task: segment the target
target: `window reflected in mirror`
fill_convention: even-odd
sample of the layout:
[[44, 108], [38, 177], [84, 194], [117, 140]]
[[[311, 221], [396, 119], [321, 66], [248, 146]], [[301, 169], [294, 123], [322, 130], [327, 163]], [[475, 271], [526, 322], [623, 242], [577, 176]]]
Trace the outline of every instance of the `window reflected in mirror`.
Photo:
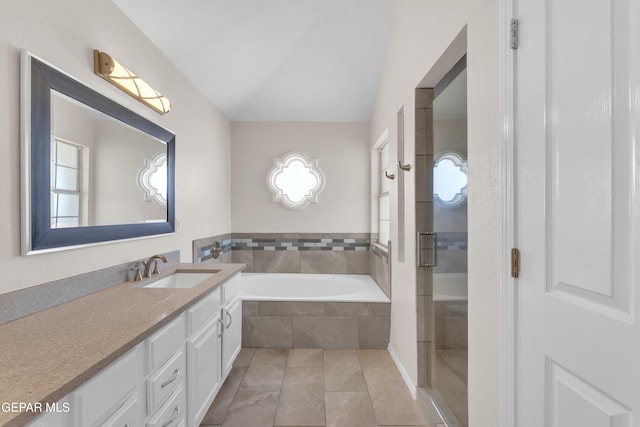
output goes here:
[[77, 227], [81, 225], [82, 221], [86, 219], [86, 210], [80, 207], [87, 207], [85, 202], [86, 196], [82, 190], [83, 160], [83, 147], [77, 144], [54, 137], [52, 148], [52, 171], [51, 181], [52, 185], [51, 194], [51, 228]]
[[455, 153], [450, 152], [439, 155], [433, 170], [433, 179], [434, 197], [437, 202], [445, 206], [456, 206], [466, 200], [468, 180], [467, 169], [467, 163], [462, 157]]
[[140, 171], [138, 177], [138, 183], [144, 195], [144, 199], [155, 203], [160, 206], [166, 206], [167, 196], [167, 158], [166, 153], [160, 153], [150, 159], [146, 159], [145, 165]]

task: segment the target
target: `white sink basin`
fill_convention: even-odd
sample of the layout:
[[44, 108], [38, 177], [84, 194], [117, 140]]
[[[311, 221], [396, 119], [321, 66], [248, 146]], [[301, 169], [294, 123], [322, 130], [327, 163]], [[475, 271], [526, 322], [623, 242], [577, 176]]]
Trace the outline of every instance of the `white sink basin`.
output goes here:
[[179, 271], [171, 275], [150, 283], [143, 286], [145, 288], [180, 288], [184, 289], [193, 287], [214, 276], [218, 271], [202, 272], [201, 271], [191, 272]]

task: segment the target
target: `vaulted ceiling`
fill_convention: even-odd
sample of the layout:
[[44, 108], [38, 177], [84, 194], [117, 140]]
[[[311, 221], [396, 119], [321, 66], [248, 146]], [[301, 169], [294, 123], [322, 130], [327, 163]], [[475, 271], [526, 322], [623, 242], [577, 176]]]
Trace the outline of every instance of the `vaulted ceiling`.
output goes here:
[[366, 121], [370, 119], [383, 62], [393, 11], [393, 0], [113, 0], [118, 6], [231, 121]]

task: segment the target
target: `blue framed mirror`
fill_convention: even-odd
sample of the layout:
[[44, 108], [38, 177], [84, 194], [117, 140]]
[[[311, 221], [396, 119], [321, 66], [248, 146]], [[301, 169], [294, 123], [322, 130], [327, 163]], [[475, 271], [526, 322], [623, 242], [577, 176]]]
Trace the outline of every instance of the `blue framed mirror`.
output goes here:
[[[26, 255], [119, 240], [138, 238], [171, 233], [175, 232], [175, 135], [170, 131], [133, 112], [24, 50], [22, 58], [22, 254]], [[140, 172], [158, 155], [166, 158], [165, 203], [153, 203], [138, 183]]]

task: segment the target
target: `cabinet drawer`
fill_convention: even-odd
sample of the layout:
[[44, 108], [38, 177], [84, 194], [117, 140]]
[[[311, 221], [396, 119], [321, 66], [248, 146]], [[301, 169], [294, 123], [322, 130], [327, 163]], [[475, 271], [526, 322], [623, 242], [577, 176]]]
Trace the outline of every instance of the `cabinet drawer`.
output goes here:
[[241, 277], [239, 273], [237, 273], [222, 284], [223, 290], [223, 303], [230, 301], [239, 296], [241, 292]]
[[189, 334], [191, 334], [197, 330], [209, 320], [213, 315], [218, 314], [221, 304], [221, 289], [218, 287], [211, 292], [187, 311], [187, 315], [189, 320]]
[[147, 340], [149, 348], [149, 369], [152, 372], [167, 361], [167, 360], [184, 341], [186, 334], [184, 313], [164, 327], [153, 335]]
[[186, 395], [184, 387], [180, 386], [172, 395], [167, 403], [152, 417], [151, 417], [147, 423], [147, 427], [176, 427], [180, 425], [180, 423], [185, 421], [186, 417]]
[[135, 390], [142, 379], [143, 362], [142, 357], [142, 349], [140, 344], [79, 388], [74, 394], [75, 404], [72, 411], [76, 413], [76, 425], [83, 426], [92, 426], [109, 415], [109, 412], [118, 410], [118, 403], [124, 401], [127, 396]]
[[140, 424], [141, 421], [140, 416], [140, 400], [137, 392], [133, 394], [130, 398], [126, 400], [120, 408], [100, 426], [103, 427], [134, 427]]
[[170, 358], [168, 362], [164, 365], [155, 373], [151, 375], [147, 381], [147, 403], [148, 413], [153, 413], [158, 406], [160, 406], [179, 385], [184, 384], [184, 380], [186, 371], [186, 358], [182, 347]]

